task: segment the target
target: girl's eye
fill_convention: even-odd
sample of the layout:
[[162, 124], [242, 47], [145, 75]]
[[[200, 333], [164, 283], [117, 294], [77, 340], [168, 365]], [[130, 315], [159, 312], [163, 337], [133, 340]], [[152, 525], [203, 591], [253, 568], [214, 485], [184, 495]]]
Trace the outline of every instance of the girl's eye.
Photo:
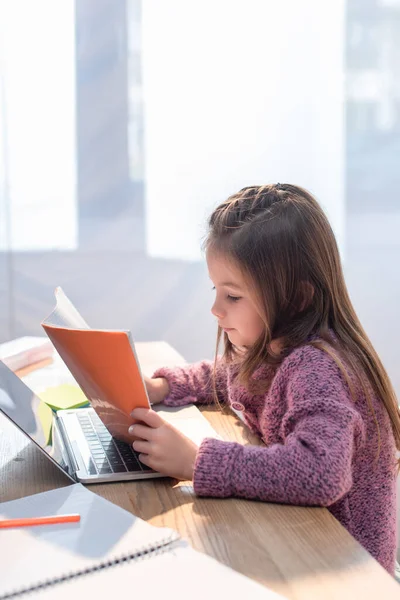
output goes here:
[[[236, 302], [240, 300], [242, 298], [240, 297], [233, 296], [231, 295], [227, 295], [227, 300], [231, 302]], [[211, 289], [214, 291], [215, 291], [215, 287], [214, 285]]]

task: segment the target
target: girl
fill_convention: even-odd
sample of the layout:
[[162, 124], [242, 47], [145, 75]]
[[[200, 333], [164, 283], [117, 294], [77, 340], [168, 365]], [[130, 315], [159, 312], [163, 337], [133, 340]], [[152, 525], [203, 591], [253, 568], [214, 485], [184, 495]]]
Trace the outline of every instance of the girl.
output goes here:
[[400, 414], [395, 395], [383, 366], [357, 318], [346, 288], [335, 238], [326, 217], [315, 199], [305, 190], [296, 186], [278, 184], [244, 188], [217, 207], [209, 219], [209, 231], [205, 245], [208, 269], [216, 294], [212, 312], [218, 321], [218, 343], [223, 334], [225, 353], [212, 364], [205, 361], [184, 367], [159, 369], [146, 383], [151, 402], [177, 406], [190, 402], [211, 404], [216, 396], [218, 402], [228, 404], [264, 442], [265, 446], [249, 446], [208, 438], [198, 447], [151, 410], [137, 409], [131, 415], [140, 421], [129, 429], [134, 437], [133, 445], [143, 463], [166, 475], [191, 480], [198, 496], [237, 497], [298, 505], [325, 506], [390, 573], [394, 573], [396, 542], [396, 447], [400, 449]]

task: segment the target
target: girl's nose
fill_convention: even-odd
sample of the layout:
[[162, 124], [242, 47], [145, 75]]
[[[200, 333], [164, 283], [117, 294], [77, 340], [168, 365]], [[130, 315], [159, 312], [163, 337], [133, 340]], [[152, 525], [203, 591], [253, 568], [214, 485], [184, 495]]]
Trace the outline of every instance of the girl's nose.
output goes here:
[[224, 313], [220, 306], [218, 305], [217, 301], [215, 301], [211, 308], [211, 311], [214, 316], [219, 319], [223, 319], [222, 318], [224, 315]]

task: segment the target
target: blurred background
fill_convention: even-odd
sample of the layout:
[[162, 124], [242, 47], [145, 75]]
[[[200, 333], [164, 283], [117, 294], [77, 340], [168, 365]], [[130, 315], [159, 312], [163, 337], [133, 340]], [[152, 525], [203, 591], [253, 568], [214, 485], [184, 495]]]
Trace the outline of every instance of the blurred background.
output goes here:
[[200, 249], [208, 213], [218, 203], [243, 186], [278, 181], [300, 184], [315, 194], [327, 212], [338, 239], [350, 293], [363, 324], [379, 352], [400, 395], [400, 374], [398, 356], [400, 289], [399, 251], [400, 241], [400, 44], [400, 0], [201, 0], [34, 0], [0, 0], [0, 342], [24, 335], [42, 335], [40, 322], [53, 308], [55, 286], [60, 284], [92, 327], [130, 328], [136, 341], [167, 340], [190, 361], [213, 356], [217, 326], [210, 312], [213, 295]]

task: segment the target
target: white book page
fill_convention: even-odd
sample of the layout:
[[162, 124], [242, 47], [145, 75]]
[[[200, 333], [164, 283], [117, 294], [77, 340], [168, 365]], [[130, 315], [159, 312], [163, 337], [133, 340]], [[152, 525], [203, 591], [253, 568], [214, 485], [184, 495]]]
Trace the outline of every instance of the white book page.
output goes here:
[[50, 314], [43, 322], [44, 324], [69, 328], [78, 329], [90, 329], [89, 326], [69, 299], [64, 292], [61, 287], [57, 287], [55, 291], [56, 305], [54, 309]]
[[49, 344], [49, 339], [45, 336], [38, 337], [32, 336], [24, 336], [0, 344], [0, 359], [2, 360], [5, 358], [27, 352], [28, 351], [33, 351], [44, 346]]

